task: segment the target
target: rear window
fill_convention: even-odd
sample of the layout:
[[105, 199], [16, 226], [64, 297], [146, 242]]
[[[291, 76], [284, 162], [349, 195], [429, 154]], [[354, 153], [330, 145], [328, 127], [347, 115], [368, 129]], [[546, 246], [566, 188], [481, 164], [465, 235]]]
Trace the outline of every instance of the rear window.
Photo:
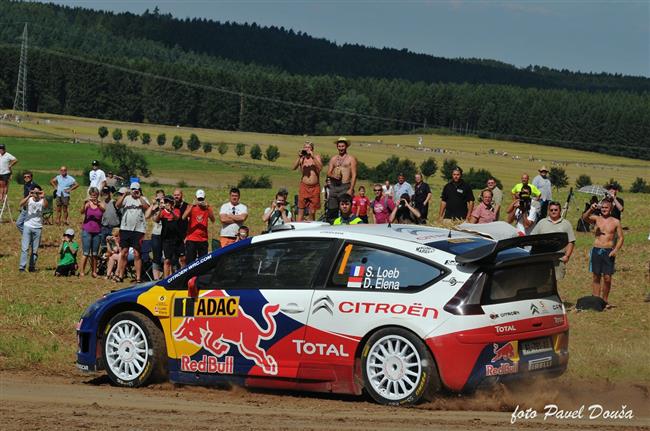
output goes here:
[[488, 304], [547, 297], [556, 293], [556, 284], [552, 262], [543, 262], [526, 265], [520, 265], [492, 271], [489, 275], [484, 293], [484, 303]]

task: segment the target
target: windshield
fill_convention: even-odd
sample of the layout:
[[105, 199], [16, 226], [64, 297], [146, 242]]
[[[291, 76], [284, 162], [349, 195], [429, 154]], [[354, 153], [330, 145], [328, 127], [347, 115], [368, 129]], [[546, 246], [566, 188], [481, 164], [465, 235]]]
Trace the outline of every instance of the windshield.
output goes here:
[[557, 294], [553, 263], [551, 261], [531, 264], [524, 264], [501, 269], [497, 269], [490, 272], [488, 278], [486, 288], [484, 290], [484, 303], [489, 304], [546, 297]]

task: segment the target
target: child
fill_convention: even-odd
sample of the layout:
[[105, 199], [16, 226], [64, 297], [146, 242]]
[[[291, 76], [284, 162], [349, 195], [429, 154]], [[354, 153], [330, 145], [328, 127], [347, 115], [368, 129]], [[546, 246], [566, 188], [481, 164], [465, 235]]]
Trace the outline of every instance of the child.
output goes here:
[[359, 217], [364, 223], [368, 224], [368, 209], [370, 205], [370, 200], [365, 194], [365, 187], [360, 185], [359, 190], [359, 194], [353, 198], [352, 205], [352, 213]]
[[239, 228], [237, 236], [236, 241], [239, 241], [247, 239], [249, 236], [249, 229], [247, 226], [243, 225]]
[[115, 268], [116, 270], [120, 257], [120, 253], [119, 240], [120, 228], [113, 228], [111, 236], [106, 237], [106, 243], [107, 247], [105, 256], [108, 260], [107, 268], [106, 273], [106, 279], [109, 280], [113, 279]]
[[63, 241], [59, 250], [59, 259], [54, 276], [68, 276], [75, 275], [77, 268], [76, 254], [79, 248], [78, 243], [74, 241], [74, 230], [70, 228], [65, 231], [63, 237]]

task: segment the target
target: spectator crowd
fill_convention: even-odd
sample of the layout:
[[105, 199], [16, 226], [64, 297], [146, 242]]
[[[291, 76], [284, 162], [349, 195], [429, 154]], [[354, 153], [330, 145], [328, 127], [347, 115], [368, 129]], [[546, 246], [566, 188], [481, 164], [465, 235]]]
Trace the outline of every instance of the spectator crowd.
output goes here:
[[[66, 228], [60, 246], [55, 276], [80, 275], [102, 276], [119, 283], [130, 273], [136, 282], [142, 281], [145, 273], [155, 280], [167, 275], [208, 253], [210, 246], [209, 225], [220, 223], [219, 239], [213, 241], [213, 247], [224, 247], [249, 237], [249, 209], [241, 200], [241, 191], [236, 188], [230, 188], [228, 202], [213, 207], [202, 189], [196, 190], [190, 202], [186, 202], [182, 189], [176, 189], [170, 194], [159, 188], [151, 199], [144, 196], [139, 180], [133, 179], [126, 185], [123, 178], [102, 170], [99, 161], [93, 159], [88, 176], [89, 185], [81, 208], [80, 247], [73, 228]], [[292, 206], [287, 189], [280, 189], [260, 216], [266, 231], [272, 231], [294, 221], [314, 221], [323, 206], [322, 220], [335, 225], [371, 223], [426, 224], [437, 214], [432, 208], [435, 194], [419, 172], [411, 178], [400, 172], [394, 182], [375, 183], [367, 194], [364, 186], [357, 186], [357, 158], [349, 153], [350, 141], [342, 136], [335, 142], [337, 154], [325, 163], [312, 142], [306, 141], [296, 157], [292, 167], [300, 173], [298, 193]], [[488, 178], [483, 189], [474, 191], [463, 179], [463, 171], [459, 166], [453, 169], [450, 181], [440, 190], [437, 220], [481, 224], [504, 220], [515, 227], [519, 235], [566, 232], [570, 240], [556, 268], [557, 277], [562, 278], [574, 248], [575, 238], [573, 227], [562, 215], [562, 205], [553, 199], [549, 170], [543, 165], [531, 182], [527, 173], [504, 195], [495, 178]], [[587, 226], [593, 225], [598, 233], [590, 257], [593, 294], [607, 301], [616, 257], [624, 242], [620, 219], [625, 206], [616, 185], [608, 185], [605, 199], [592, 201], [585, 209], [580, 222]], [[32, 171], [23, 171], [23, 195], [16, 224], [22, 236], [19, 271], [35, 271], [43, 223], [43, 215], [50, 205], [42, 187], [34, 182]], [[53, 188], [54, 224], [69, 226], [70, 197], [79, 187], [79, 182], [62, 166], [49, 183]], [[12, 169], [18, 161], [0, 144], [0, 200], [5, 203]], [[145, 240], [148, 224], [152, 226], [150, 240]]]

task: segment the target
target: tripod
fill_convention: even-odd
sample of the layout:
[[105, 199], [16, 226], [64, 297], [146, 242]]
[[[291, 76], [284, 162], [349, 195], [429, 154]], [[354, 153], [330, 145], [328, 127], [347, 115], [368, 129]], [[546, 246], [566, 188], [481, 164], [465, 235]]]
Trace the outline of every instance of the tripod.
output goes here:
[[8, 195], [5, 195], [2, 203], [2, 207], [0, 210], [0, 222], [2, 222], [3, 217], [5, 213], [5, 211], [9, 214], [9, 219], [12, 223], [14, 221], [13, 218], [10, 207], [10, 204], [8, 200]]

